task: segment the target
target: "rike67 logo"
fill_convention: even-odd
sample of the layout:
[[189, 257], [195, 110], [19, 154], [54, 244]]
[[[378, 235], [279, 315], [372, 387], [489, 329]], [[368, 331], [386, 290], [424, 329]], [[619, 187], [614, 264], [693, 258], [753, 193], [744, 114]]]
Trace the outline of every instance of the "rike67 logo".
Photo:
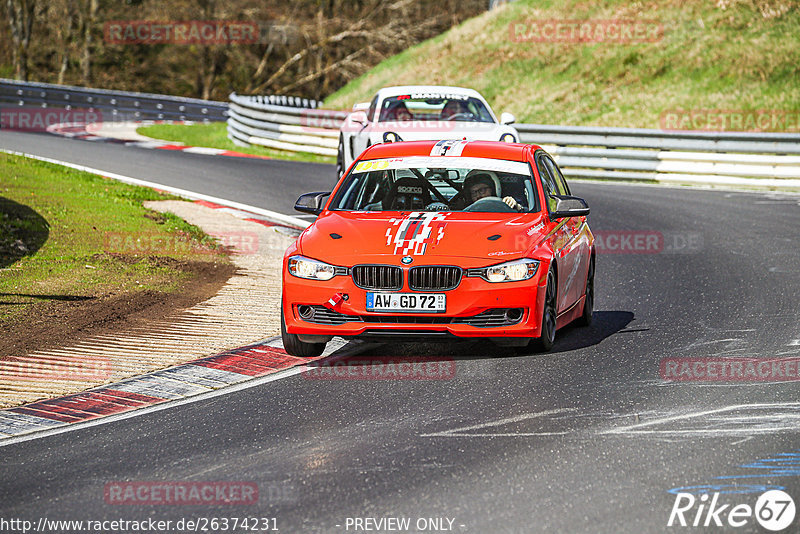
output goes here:
[[720, 493], [704, 493], [699, 496], [682, 492], [677, 494], [668, 521], [667, 526], [696, 527], [723, 526], [736, 528], [750, 526], [757, 522], [762, 527], [771, 531], [781, 531], [790, 526], [795, 518], [795, 504], [791, 496], [780, 490], [769, 490], [759, 496], [753, 507], [749, 504], [724, 502], [723, 498], [732, 497], [728, 494], [720, 500]]

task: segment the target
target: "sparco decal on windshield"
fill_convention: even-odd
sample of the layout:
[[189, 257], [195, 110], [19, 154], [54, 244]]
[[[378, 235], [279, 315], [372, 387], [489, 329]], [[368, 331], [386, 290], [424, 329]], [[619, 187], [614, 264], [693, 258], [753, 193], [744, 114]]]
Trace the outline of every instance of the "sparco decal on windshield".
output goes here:
[[427, 251], [429, 245], [436, 246], [444, 236], [446, 214], [433, 212], [412, 212], [408, 217], [390, 219], [391, 226], [386, 231], [386, 246], [394, 246], [393, 254], [409, 255], [424, 255]]

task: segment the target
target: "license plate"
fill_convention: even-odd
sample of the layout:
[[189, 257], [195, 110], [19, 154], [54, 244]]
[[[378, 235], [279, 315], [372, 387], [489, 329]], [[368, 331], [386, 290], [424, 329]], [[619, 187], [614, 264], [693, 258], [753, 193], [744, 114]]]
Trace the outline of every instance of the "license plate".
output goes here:
[[366, 307], [367, 311], [394, 312], [421, 312], [438, 313], [445, 312], [446, 306], [446, 294], [440, 294], [396, 293], [389, 293], [367, 292]]

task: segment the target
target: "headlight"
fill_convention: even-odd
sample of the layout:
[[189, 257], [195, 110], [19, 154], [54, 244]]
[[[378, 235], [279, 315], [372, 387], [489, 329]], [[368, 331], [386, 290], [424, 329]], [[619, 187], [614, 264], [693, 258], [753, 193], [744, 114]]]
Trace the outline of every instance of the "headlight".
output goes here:
[[291, 274], [300, 278], [324, 281], [329, 280], [338, 274], [337, 267], [325, 263], [300, 256], [294, 256], [289, 259], [288, 264], [288, 269]]
[[536, 274], [539, 264], [539, 260], [529, 259], [526, 258], [488, 267], [477, 269], [468, 269], [468, 276], [485, 278], [484, 279], [493, 283], [501, 282], [520, 281], [530, 279]]
[[383, 142], [388, 143], [399, 142], [403, 141], [402, 140], [398, 134], [394, 132], [385, 132], [383, 135]]
[[514, 135], [510, 133], [506, 133], [502, 135], [501, 134], [500, 140], [501, 142], [514, 143], [516, 142], [516, 139]]

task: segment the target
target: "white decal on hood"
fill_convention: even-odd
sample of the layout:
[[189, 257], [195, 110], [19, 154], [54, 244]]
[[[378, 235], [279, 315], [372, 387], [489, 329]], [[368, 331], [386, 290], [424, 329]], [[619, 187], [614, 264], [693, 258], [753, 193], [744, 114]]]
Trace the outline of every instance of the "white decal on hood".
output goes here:
[[409, 255], [425, 255], [429, 244], [437, 245], [444, 236], [445, 221], [447, 214], [434, 212], [413, 212], [406, 217], [390, 219], [391, 226], [386, 231], [386, 246], [394, 246], [393, 254]]

